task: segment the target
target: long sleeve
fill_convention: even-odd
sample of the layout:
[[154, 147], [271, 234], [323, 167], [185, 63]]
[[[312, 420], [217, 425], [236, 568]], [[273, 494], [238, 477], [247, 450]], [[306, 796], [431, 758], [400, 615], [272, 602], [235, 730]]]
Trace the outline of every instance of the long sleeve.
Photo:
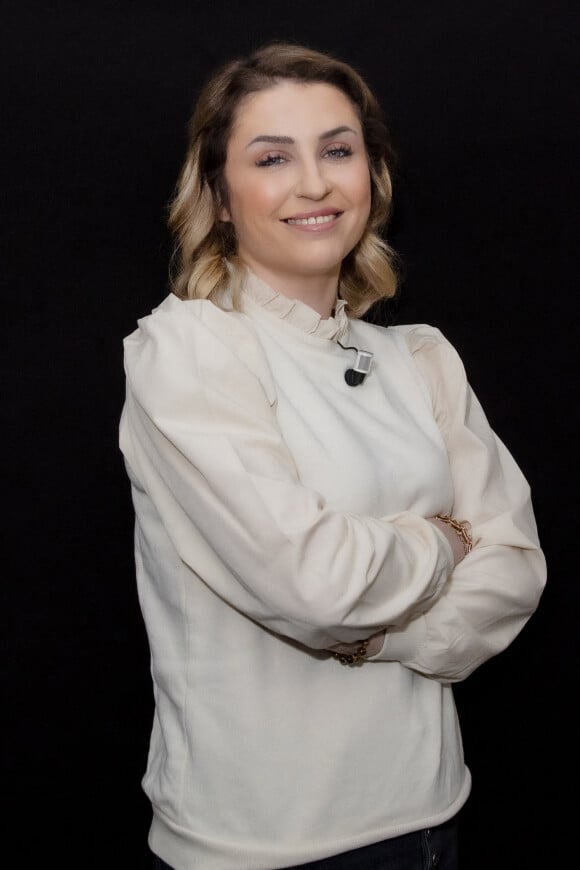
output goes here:
[[182, 561], [223, 600], [266, 628], [320, 650], [338, 641], [351, 642], [387, 624], [402, 623], [412, 615], [426, 611], [440, 593], [452, 568], [451, 550], [444, 536], [419, 516], [406, 512], [380, 518], [332, 511], [320, 494], [301, 484], [292, 457], [280, 433], [275, 410], [276, 397], [268, 367], [245, 320], [203, 301], [182, 302], [172, 297], [139, 324], [139, 328], [125, 340], [126, 398], [119, 441], [136, 492], [148, 497], [148, 524], [160, 523]]
[[539, 544], [528, 484], [510, 453], [491, 429], [479, 402], [469, 386], [462, 363], [454, 349], [438, 330], [425, 326], [416, 326], [406, 330], [408, 347], [427, 388], [435, 417], [446, 445], [454, 487], [454, 503], [448, 507], [455, 517], [470, 521], [476, 545], [470, 554], [455, 568], [441, 595], [426, 612], [410, 621], [399, 621], [388, 629], [383, 649], [372, 661], [398, 661], [407, 667], [440, 680], [452, 682], [464, 679], [478, 666], [507, 647], [518, 634], [537, 607], [546, 579], [546, 563]]

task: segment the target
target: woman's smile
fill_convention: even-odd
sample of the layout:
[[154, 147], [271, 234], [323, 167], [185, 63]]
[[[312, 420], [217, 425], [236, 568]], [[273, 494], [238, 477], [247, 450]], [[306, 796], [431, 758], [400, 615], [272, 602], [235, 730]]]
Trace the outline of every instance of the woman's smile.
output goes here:
[[307, 214], [300, 214], [290, 218], [283, 219], [284, 222], [290, 226], [311, 232], [318, 232], [323, 230], [332, 228], [342, 213], [334, 209], [323, 209]]

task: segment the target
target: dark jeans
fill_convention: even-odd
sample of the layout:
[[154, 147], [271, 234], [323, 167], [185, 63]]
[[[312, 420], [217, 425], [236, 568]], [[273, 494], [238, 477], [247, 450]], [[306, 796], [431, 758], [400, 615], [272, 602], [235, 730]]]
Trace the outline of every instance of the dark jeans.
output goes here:
[[[411, 833], [327, 858], [285, 869], [286, 870], [458, 870], [457, 822], [455, 818], [439, 826]], [[160, 859], [156, 857], [155, 870], [172, 870], [172, 868]], [[199, 870], [193, 866], [187, 870]]]

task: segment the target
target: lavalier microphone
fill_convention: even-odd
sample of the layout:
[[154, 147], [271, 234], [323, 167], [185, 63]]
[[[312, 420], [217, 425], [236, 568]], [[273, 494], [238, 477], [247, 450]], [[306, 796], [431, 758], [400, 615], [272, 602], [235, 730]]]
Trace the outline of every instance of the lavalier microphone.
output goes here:
[[373, 356], [373, 353], [350, 346], [345, 346], [338, 340], [340, 347], [346, 350], [354, 350], [357, 354], [356, 360], [354, 366], [345, 372], [345, 380], [348, 385], [353, 387], [361, 384], [371, 369]]

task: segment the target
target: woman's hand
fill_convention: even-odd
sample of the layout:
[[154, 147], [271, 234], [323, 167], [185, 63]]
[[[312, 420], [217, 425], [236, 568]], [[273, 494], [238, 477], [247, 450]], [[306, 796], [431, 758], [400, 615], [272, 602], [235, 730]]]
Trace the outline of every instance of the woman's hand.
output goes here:
[[[377, 654], [382, 648], [386, 632], [382, 629], [381, 631], [371, 636], [368, 643], [366, 657], [369, 657]], [[335, 652], [345, 655], [354, 654], [359, 647], [361, 642], [359, 641], [351, 644], [345, 643], [339, 643], [329, 648], [328, 651]]]

